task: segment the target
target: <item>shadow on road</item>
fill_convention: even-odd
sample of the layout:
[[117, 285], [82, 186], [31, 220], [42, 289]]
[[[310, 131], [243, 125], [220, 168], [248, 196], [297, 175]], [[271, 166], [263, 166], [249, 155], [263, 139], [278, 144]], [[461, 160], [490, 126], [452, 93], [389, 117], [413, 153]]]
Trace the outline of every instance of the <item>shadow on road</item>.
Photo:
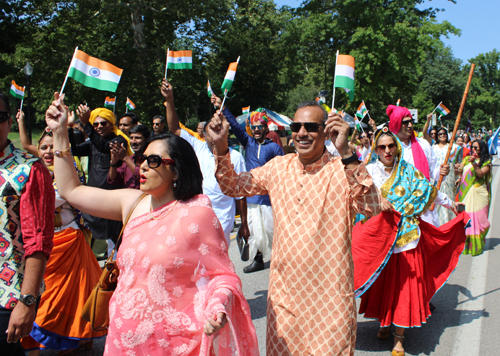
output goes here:
[[[462, 286], [453, 284], [446, 284], [435, 296], [432, 302], [436, 307], [432, 315], [427, 321], [427, 323], [420, 328], [406, 329], [404, 345], [407, 354], [416, 355], [430, 355], [431, 352], [435, 352], [437, 346], [440, 342], [440, 338], [447, 328], [454, 327], [469, 323], [476, 319], [483, 317], [489, 317], [489, 313], [485, 310], [457, 310], [459, 294], [462, 294], [471, 299], [475, 298], [468, 289]], [[376, 336], [380, 324], [376, 320], [357, 323], [358, 325], [356, 349], [366, 351], [391, 351], [393, 344], [393, 336], [385, 340], [379, 340]], [[466, 318], [465, 323], [463, 318], [465, 314]], [[391, 331], [395, 330], [393, 326]]]
[[262, 291], [257, 291], [255, 294], [256, 298], [251, 299], [247, 299], [247, 301], [250, 307], [252, 318], [252, 320], [254, 320], [267, 317], [266, 316], [268, 291], [266, 290], [260, 290]]
[[489, 242], [489, 243], [485, 245], [485, 247], [484, 251], [494, 250], [496, 246], [500, 244], [500, 238], [488, 238]]

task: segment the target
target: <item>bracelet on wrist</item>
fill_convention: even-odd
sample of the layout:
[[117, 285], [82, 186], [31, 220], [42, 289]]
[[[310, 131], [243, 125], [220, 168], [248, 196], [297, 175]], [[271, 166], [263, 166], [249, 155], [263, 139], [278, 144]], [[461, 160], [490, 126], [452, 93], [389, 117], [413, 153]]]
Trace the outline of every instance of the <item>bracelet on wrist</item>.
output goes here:
[[110, 163], [110, 167], [118, 167], [119, 165], [119, 163], [114, 164]]
[[65, 155], [71, 154], [71, 147], [70, 145], [67, 149], [60, 151], [62, 150], [55, 150], [54, 153], [55, 156], [60, 158], [64, 156]]

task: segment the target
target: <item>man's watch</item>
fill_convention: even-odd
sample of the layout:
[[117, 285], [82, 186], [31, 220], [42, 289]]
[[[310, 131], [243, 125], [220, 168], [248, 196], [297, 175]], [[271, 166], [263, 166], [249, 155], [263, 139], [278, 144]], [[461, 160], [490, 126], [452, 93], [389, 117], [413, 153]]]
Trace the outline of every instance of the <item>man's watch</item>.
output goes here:
[[28, 306], [30, 306], [36, 303], [36, 298], [34, 295], [30, 294], [25, 294], [27, 295], [21, 295], [19, 299], [19, 301]]
[[344, 159], [343, 157], [341, 160], [341, 161], [343, 164], [345, 166], [351, 163], [355, 162], [359, 160], [357, 155], [354, 153], [353, 155]]

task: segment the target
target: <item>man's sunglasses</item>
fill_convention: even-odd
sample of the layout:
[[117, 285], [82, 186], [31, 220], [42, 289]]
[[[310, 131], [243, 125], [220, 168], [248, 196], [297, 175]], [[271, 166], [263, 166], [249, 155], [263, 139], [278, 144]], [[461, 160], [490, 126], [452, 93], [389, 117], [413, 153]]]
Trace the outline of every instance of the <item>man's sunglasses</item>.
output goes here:
[[413, 121], [409, 120], [405, 120], [407, 121], [402, 121], [401, 125], [403, 126], [407, 126]]
[[93, 123], [93, 127], [96, 128], [100, 126], [105, 127], [108, 125], [108, 121], [101, 121], [99, 122], [95, 122]]
[[262, 125], [250, 125], [251, 130], [260, 129], [258, 130], [263, 130], [264, 128], [264, 126]]
[[291, 132], [298, 133], [302, 127], [303, 126], [307, 132], [318, 132], [320, 126], [325, 127], [325, 125], [314, 122], [304, 122], [306, 123], [298, 122], [292, 122], [290, 125]]
[[10, 113], [5, 111], [5, 112], [3, 111], [1, 112], [0, 113], [0, 123], [2, 123], [8, 120], [10, 116]]
[[391, 150], [395, 148], [396, 146], [396, 144], [392, 143], [388, 145], [378, 145], [377, 148], [378, 150], [385, 151], [387, 147], [388, 148]]
[[151, 124], [154, 126], [158, 126], [162, 123], [155, 123]]
[[165, 166], [171, 165], [175, 165], [175, 161], [172, 159], [167, 159], [163, 158], [159, 155], [151, 155], [147, 156], [142, 154], [143, 155], [136, 155], [135, 158], [135, 162], [136, 166], [140, 166], [145, 161], [147, 161], [148, 167], [151, 168], [157, 168], [162, 164], [167, 165]]

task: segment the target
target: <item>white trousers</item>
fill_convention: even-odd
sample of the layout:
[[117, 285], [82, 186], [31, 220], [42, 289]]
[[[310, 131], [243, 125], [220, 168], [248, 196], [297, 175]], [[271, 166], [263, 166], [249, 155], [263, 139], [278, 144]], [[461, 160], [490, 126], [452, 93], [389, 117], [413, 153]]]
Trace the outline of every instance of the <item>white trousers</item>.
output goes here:
[[273, 212], [271, 206], [254, 204], [247, 204], [247, 216], [250, 235], [248, 243], [249, 243], [249, 258], [252, 259], [256, 256], [258, 250], [261, 252], [263, 256], [270, 254], [272, 249], [273, 233]]

